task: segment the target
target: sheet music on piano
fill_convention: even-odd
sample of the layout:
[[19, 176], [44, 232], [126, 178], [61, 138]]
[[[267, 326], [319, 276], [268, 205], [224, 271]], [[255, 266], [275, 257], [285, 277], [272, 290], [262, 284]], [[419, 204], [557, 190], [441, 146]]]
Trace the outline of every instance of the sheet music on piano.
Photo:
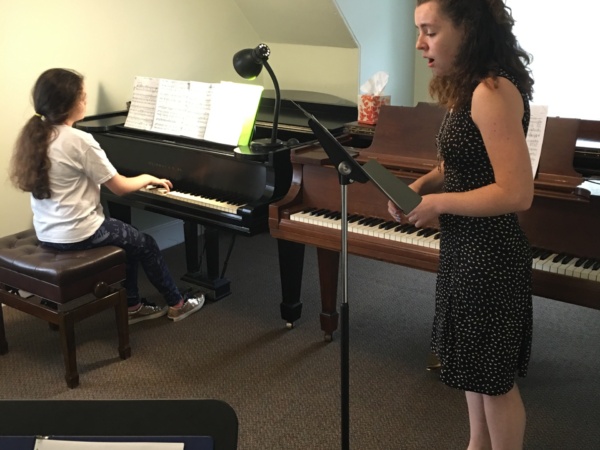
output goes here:
[[529, 151], [533, 174], [534, 178], [537, 171], [541, 154], [542, 147], [548, 112], [548, 107], [544, 105], [530, 105], [530, 122], [526, 139]]
[[210, 83], [191, 81], [185, 81], [135, 76], [132, 100], [124, 127], [207, 140], [228, 145], [247, 145], [250, 139], [263, 88], [262, 86], [230, 82]]

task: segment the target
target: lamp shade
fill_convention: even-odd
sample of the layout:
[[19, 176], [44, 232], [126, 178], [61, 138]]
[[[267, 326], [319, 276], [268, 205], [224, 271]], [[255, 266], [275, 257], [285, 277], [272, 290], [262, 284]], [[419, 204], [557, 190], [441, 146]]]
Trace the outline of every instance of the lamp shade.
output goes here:
[[234, 69], [242, 78], [249, 79], [253, 79], [260, 73], [265, 62], [267, 61], [270, 54], [270, 48], [265, 44], [259, 44], [255, 49], [243, 49], [234, 54], [233, 61]]

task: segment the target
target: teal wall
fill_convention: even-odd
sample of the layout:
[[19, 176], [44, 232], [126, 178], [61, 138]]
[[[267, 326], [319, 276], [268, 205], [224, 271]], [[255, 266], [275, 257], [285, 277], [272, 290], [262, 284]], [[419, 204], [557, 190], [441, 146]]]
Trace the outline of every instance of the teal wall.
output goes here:
[[359, 44], [360, 54], [360, 85], [375, 73], [379, 71], [387, 72], [390, 76], [385, 93], [392, 96], [392, 105], [413, 106], [415, 99], [414, 93], [415, 67], [415, 49], [414, 0], [335, 0], [356, 40]]

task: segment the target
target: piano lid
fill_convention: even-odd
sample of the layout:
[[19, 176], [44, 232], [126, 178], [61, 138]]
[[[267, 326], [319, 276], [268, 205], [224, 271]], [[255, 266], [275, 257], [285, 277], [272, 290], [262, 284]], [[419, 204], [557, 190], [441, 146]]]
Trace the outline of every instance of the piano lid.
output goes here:
[[[298, 103], [305, 109], [316, 117], [333, 135], [340, 135], [344, 130], [346, 123], [356, 120], [358, 112], [356, 104], [342, 98], [325, 93], [297, 90], [281, 90], [281, 107], [279, 121], [279, 131], [303, 131], [312, 137], [312, 133], [308, 127], [306, 119], [302, 113], [290, 101], [294, 101]], [[259, 128], [271, 129], [272, 125], [275, 100], [274, 90], [264, 90], [260, 103], [256, 119], [257, 133]]]

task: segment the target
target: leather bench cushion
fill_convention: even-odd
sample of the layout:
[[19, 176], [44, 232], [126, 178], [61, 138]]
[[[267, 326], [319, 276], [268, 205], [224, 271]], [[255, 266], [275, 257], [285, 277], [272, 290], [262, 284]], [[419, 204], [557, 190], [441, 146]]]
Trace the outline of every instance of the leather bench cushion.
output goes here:
[[18, 288], [58, 303], [64, 303], [92, 292], [97, 283], [102, 281], [110, 285], [125, 280], [125, 252], [117, 247], [109, 246], [79, 251], [59, 251], [41, 247], [35, 235], [34, 229], [22, 232], [0, 238], [0, 282], [14, 288]]

